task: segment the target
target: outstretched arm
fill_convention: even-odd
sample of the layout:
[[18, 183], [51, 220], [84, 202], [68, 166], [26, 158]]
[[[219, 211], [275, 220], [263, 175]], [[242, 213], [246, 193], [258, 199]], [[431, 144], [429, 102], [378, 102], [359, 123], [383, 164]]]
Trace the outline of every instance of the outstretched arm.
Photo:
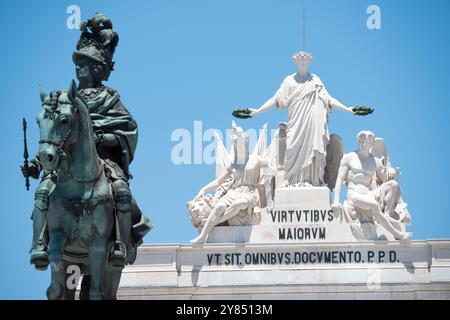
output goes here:
[[341, 102], [336, 99], [332, 97], [330, 97], [329, 103], [332, 108], [335, 108], [345, 112], [348, 112], [353, 114], [353, 112], [352, 108], [347, 107], [341, 103]]
[[194, 199], [194, 200], [198, 200], [201, 197], [205, 195], [205, 193], [209, 191], [217, 188], [226, 181], [229, 176], [231, 175], [231, 171], [230, 170], [226, 170], [223, 174], [216, 179], [212, 181], [206, 185], [202, 188], [201, 188], [199, 192]]
[[273, 96], [264, 103], [261, 107], [257, 109], [249, 108], [250, 111], [252, 111], [251, 115], [254, 116], [260, 113], [265, 112], [276, 107], [276, 101], [275, 96]]

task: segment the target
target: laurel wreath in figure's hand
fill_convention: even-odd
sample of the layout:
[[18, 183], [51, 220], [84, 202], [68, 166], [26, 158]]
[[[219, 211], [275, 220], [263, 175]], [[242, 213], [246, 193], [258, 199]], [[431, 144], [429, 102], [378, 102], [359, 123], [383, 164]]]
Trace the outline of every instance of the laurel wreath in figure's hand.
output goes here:
[[361, 116], [365, 116], [373, 113], [374, 111], [374, 109], [369, 107], [363, 106], [356, 106], [352, 108], [353, 113], [356, 115]]
[[232, 112], [232, 115], [237, 118], [242, 119], [247, 119], [252, 117], [251, 113], [253, 112], [247, 108], [245, 109], [237, 109]]

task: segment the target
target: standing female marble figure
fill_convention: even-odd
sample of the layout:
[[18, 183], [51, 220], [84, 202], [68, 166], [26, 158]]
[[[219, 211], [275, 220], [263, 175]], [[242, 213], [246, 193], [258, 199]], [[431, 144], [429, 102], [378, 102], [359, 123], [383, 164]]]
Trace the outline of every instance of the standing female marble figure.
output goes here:
[[345, 106], [337, 100], [329, 95], [326, 89], [318, 76], [308, 72], [308, 66], [312, 60], [312, 55], [304, 50], [293, 55], [293, 60], [298, 66], [298, 72], [286, 77], [275, 95], [267, 101], [258, 109], [250, 109], [254, 115], [264, 112], [273, 108], [286, 109], [288, 113], [288, 121], [285, 159], [286, 185], [295, 186], [302, 186], [306, 185], [319, 186], [324, 185], [324, 174], [326, 154], [326, 150], [329, 140], [328, 117], [333, 107], [353, 114], [352, 109]]
[[249, 155], [248, 144], [248, 138], [245, 134], [242, 128], [235, 126], [233, 129], [232, 141], [234, 149], [234, 157], [233, 161], [223, 174], [202, 188], [194, 199], [195, 201], [205, 196], [206, 192], [214, 190], [224, 183], [231, 177], [233, 178], [232, 184], [225, 194], [219, 198], [198, 237], [192, 240], [193, 245], [202, 245], [207, 239], [208, 235], [214, 227], [220, 222], [221, 218], [225, 215], [231, 218], [236, 215], [242, 210], [251, 210], [259, 204], [260, 195], [259, 197], [258, 185], [261, 175], [261, 168], [267, 168], [270, 172], [268, 161], [256, 154]]

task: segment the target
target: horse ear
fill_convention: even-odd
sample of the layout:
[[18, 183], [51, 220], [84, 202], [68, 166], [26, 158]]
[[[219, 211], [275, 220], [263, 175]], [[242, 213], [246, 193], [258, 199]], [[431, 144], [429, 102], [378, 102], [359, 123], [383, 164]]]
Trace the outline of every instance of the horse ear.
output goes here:
[[48, 96], [43, 87], [39, 84], [38, 88], [40, 96], [41, 102], [42, 103], [44, 102], [47, 97]]
[[75, 98], [77, 94], [77, 86], [74, 80], [72, 78], [71, 84], [70, 82], [69, 88], [67, 92], [67, 94], [69, 101], [73, 104]]

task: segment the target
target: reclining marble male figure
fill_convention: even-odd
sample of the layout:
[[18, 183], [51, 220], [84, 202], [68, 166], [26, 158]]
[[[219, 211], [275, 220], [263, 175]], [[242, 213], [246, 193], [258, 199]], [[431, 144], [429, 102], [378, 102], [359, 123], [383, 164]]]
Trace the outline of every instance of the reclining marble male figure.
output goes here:
[[[398, 240], [402, 240], [410, 238], [412, 234], [402, 230], [401, 225], [409, 223], [410, 217], [402, 200], [399, 183], [395, 180], [391, 169], [382, 164], [382, 159], [375, 157], [371, 152], [373, 146], [375, 141], [375, 134], [369, 131], [360, 131], [357, 136], [357, 141], [359, 146], [359, 150], [344, 155], [341, 161], [335, 188], [334, 200], [332, 207], [335, 212], [342, 212], [348, 223], [360, 225], [363, 220], [375, 221], [380, 224]], [[348, 185], [348, 193], [342, 206], [339, 201], [341, 188], [344, 183]], [[357, 237], [364, 238], [363, 231], [359, 228], [352, 228], [359, 233]], [[396, 216], [396, 208], [401, 207], [401, 214]]]

